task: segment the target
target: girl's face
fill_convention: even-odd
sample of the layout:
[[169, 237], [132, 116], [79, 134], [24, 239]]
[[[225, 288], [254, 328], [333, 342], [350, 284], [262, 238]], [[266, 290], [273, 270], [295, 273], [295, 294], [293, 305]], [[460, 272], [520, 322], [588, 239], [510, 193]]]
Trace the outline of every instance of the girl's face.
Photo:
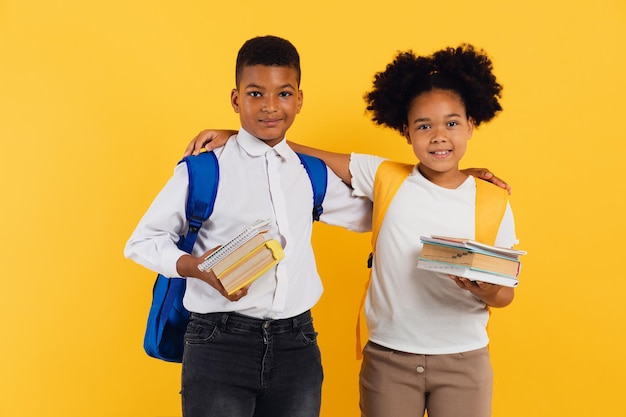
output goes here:
[[423, 93], [414, 99], [408, 113], [408, 124], [404, 128], [404, 134], [420, 162], [419, 167], [421, 173], [433, 183], [448, 188], [456, 188], [466, 179], [466, 175], [459, 171], [459, 162], [467, 149], [467, 141], [471, 138], [473, 131], [473, 121], [467, 117], [465, 107], [458, 94], [448, 90], [432, 90]]

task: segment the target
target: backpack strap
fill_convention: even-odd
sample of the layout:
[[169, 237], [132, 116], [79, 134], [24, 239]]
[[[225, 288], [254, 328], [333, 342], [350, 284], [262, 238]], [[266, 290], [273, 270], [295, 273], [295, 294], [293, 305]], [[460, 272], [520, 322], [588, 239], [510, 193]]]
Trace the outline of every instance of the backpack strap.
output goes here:
[[328, 175], [326, 164], [321, 159], [305, 154], [297, 153], [297, 154], [309, 177], [312, 185], [314, 202], [313, 213], [313, 221], [319, 221], [321, 215], [323, 211], [322, 204], [326, 194]]
[[[508, 201], [508, 192], [505, 190], [489, 182], [475, 178], [476, 188], [475, 227], [475, 240], [493, 245], [495, 244], [500, 225], [505, 213]], [[487, 307], [490, 316], [491, 314], [491, 308]]]
[[508, 192], [504, 189], [484, 180], [475, 179], [476, 185], [475, 233], [475, 240], [493, 245], [495, 244], [498, 232], [507, 207], [508, 199]]
[[[396, 193], [404, 181], [413, 170], [415, 165], [385, 160], [379, 166], [375, 175], [374, 186], [373, 190], [374, 194], [374, 200], [372, 219], [372, 239], [371, 241], [372, 251], [375, 251], [378, 234], [387, 210]], [[367, 266], [371, 268], [372, 253]]]
[[189, 228], [187, 234], [181, 237], [178, 243], [178, 247], [190, 254], [195, 242], [199, 231], [204, 221], [209, 218], [213, 210], [216, 196], [219, 179], [219, 168], [217, 159], [213, 151], [201, 153], [195, 156], [188, 156], [182, 159], [179, 163], [186, 163], [189, 177], [188, 195], [186, 205], [186, 214], [189, 224]]
[[[153, 290], [153, 298], [150, 309], [144, 339], [144, 349], [148, 355], [170, 362], [182, 362], [182, 358], [184, 347], [183, 339], [189, 318], [189, 313], [184, 307], [182, 302], [186, 288], [186, 280], [182, 278], [170, 278], [159, 274], [156, 279]], [[187, 233], [180, 236], [177, 246], [186, 252], [191, 253], [202, 223], [209, 217], [213, 210], [219, 179], [219, 168], [216, 156], [213, 152], [207, 152], [185, 158], [178, 163], [186, 163], [189, 181], [186, 208], [186, 215], [189, 225]]]
[[[376, 171], [373, 190], [374, 196], [373, 200], [372, 229], [372, 238], [371, 242], [372, 248], [368, 261], [368, 268], [372, 267], [373, 254], [376, 248], [378, 234], [387, 210], [397, 191], [413, 169], [415, 165], [386, 160], [381, 163]], [[364, 308], [367, 291], [369, 287], [371, 279], [371, 270], [361, 300], [359, 314], [357, 320], [357, 339], [356, 350], [358, 359], [362, 359], [362, 347], [367, 339], [367, 329]]]

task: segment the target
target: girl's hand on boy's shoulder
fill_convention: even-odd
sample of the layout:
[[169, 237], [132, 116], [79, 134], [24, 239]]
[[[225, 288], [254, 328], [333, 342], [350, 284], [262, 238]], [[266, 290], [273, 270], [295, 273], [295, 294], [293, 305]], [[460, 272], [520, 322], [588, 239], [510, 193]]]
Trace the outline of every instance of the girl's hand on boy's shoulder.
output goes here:
[[467, 169], [460, 170], [467, 175], [470, 175], [475, 177], [492, 183], [502, 188], [507, 190], [510, 195], [512, 190], [510, 185], [503, 180], [496, 176], [486, 168], [467, 168]]
[[225, 144], [231, 136], [239, 132], [232, 130], [206, 129], [201, 131], [200, 131], [188, 145], [184, 153], [184, 157], [198, 154], [205, 150], [210, 151], [225, 145]]

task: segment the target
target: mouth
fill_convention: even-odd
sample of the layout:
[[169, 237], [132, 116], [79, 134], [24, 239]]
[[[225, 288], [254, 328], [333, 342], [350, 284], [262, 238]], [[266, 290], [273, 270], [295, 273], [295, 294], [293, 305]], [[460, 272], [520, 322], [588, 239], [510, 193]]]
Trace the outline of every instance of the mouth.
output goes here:
[[429, 153], [434, 157], [438, 159], [443, 159], [449, 156], [452, 152], [451, 150], [436, 150], [434, 151], [430, 151]]
[[281, 122], [281, 119], [261, 119], [260, 122], [267, 127], [273, 127], [277, 125]]

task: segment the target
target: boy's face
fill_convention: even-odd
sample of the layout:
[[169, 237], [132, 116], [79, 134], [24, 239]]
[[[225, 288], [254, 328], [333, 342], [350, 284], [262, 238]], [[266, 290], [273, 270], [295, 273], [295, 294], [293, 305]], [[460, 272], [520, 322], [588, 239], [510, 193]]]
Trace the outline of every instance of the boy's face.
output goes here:
[[454, 182], [465, 177], [459, 173], [459, 163], [466, 151], [468, 141], [471, 137], [473, 132], [473, 121], [467, 117], [465, 106], [458, 95], [454, 92], [446, 90], [433, 90], [421, 94], [413, 100], [408, 113], [408, 124], [404, 129], [406, 137], [420, 163], [420, 171], [432, 181], [436, 178], [450, 180]]
[[231, 103], [235, 112], [240, 114], [240, 119], [242, 127], [251, 134], [264, 141], [270, 146], [274, 146], [284, 138], [286, 132], [292, 124], [300, 110], [303, 102], [303, 93], [298, 89], [297, 74], [295, 69], [287, 67], [256, 65], [244, 67], [239, 84], [231, 93]]

